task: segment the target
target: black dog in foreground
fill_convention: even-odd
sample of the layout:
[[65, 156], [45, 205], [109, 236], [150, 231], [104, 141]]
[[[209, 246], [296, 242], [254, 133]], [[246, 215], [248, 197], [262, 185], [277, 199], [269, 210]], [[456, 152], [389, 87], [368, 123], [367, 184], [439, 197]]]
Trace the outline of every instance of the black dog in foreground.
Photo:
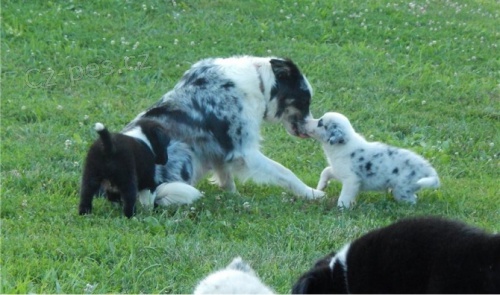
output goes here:
[[500, 293], [500, 235], [492, 235], [462, 223], [434, 217], [403, 220], [383, 228], [370, 232], [344, 247], [341, 251], [332, 254], [318, 261], [313, 268], [299, 278], [291, 292], [295, 294], [374, 293]]
[[[110, 201], [123, 203], [123, 212], [126, 217], [131, 217], [135, 211], [135, 205], [138, 195], [143, 204], [151, 205], [156, 204], [165, 205], [162, 199], [155, 199], [157, 195], [166, 196], [174, 200], [180, 199], [179, 203], [188, 203], [200, 197], [201, 193], [190, 185], [190, 177], [192, 169], [189, 150], [179, 148], [180, 144], [170, 140], [167, 129], [154, 120], [143, 119], [138, 121], [135, 129], [124, 133], [110, 133], [101, 123], [97, 123], [95, 127], [99, 137], [90, 148], [87, 155], [81, 185], [79, 215], [91, 214], [93, 197], [103, 190]], [[168, 162], [168, 153], [172, 148], [175, 152], [176, 159]], [[173, 176], [182, 174], [185, 178], [177, 179]]]

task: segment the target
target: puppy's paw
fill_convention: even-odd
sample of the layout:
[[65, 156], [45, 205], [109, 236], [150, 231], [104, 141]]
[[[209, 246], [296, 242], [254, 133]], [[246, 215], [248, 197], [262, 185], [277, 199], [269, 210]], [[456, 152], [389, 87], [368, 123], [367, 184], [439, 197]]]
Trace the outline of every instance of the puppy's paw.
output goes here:
[[153, 208], [155, 199], [155, 194], [151, 193], [152, 192], [148, 189], [144, 189], [146, 190], [143, 190], [138, 193], [139, 201], [143, 207], [149, 210], [150, 210]]
[[346, 201], [342, 200], [339, 198], [337, 205], [337, 206], [339, 210], [344, 210], [349, 209], [356, 203], [353, 201]]

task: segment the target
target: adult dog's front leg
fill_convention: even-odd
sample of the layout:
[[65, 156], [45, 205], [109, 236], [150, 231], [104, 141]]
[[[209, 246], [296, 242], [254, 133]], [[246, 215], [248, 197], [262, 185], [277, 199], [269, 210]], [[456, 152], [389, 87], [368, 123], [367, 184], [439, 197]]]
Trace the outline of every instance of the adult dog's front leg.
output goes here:
[[246, 155], [242, 161], [234, 166], [234, 172], [240, 177], [244, 179], [250, 178], [257, 183], [264, 183], [277, 185], [290, 190], [295, 194], [310, 199], [314, 199], [322, 197], [326, 194], [321, 191], [312, 188], [303, 183], [294, 173], [280, 164], [268, 158], [261, 153], [257, 151]]

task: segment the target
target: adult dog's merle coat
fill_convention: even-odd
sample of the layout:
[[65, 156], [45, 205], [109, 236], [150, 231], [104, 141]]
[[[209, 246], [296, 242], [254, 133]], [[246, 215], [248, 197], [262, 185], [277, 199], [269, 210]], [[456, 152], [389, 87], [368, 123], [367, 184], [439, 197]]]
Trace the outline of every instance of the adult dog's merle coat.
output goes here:
[[158, 103], [141, 114], [126, 127], [125, 132], [135, 127], [139, 119], [147, 118], [162, 123], [168, 130], [171, 138], [187, 144], [194, 154], [193, 164], [195, 168], [192, 175], [185, 175], [192, 178], [194, 183], [210, 171], [214, 172], [214, 181], [228, 191], [237, 192], [234, 180], [234, 176], [244, 180], [251, 179], [256, 182], [278, 185], [290, 190], [297, 195], [312, 199], [323, 196], [324, 193], [307, 186], [288, 169], [263, 155], [259, 150], [260, 134], [260, 127], [263, 120], [271, 122], [281, 122], [290, 134], [300, 137], [307, 137], [303, 126], [307, 118], [311, 116], [309, 109], [312, 93], [310, 84], [294, 63], [287, 59], [242, 56], [238, 57], [205, 59], [193, 65], [183, 76], [176, 86], [162, 97]]
[[386, 227], [370, 232], [344, 247], [338, 254], [334, 253], [318, 261], [314, 267], [298, 279], [291, 292], [296, 294], [381, 293], [500, 293], [500, 235], [492, 235], [462, 223], [435, 217], [427, 217], [402, 220]]

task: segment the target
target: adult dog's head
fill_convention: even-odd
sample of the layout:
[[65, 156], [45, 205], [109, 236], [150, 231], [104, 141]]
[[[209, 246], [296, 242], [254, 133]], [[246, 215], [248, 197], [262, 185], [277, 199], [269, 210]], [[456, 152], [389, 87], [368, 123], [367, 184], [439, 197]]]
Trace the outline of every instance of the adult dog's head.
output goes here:
[[305, 127], [306, 133], [310, 136], [323, 143], [327, 143], [331, 145], [346, 144], [350, 139], [355, 132], [348, 118], [343, 115], [339, 113], [333, 112], [329, 112], [324, 114], [321, 118], [317, 119], [313, 119], [307, 120]]
[[305, 76], [300, 71], [298, 67], [289, 59], [271, 59], [270, 61], [272, 70], [275, 77], [275, 83], [271, 90], [271, 95], [268, 107], [264, 119], [271, 121], [281, 121], [289, 134], [304, 138], [308, 137], [304, 129], [304, 125], [307, 118], [311, 117], [309, 108], [312, 95], [312, 88]]
[[98, 194], [100, 190], [104, 190], [108, 199], [115, 202], [123, 202], [125, 216], [131, 217], [134, 212], [136, 198], [139, 191], [145, 189], [153, 190], [156, 186], [154, 179], [156, 163], [162, 165], [167, 164], [167, 155], [166, 150], [170, 140], [165, 129], [155, 121], [143, 119], [138, 121], [135, 127], [124, 134], [120, 133], [110, 133], [101, 123], [97, 123], [95, 127], [99, 137], [90, 148], [87, 155], [82, 179], [79, 211], [80, 215], [91, 213], [92, 209], [92, 202], [94, 195]]

